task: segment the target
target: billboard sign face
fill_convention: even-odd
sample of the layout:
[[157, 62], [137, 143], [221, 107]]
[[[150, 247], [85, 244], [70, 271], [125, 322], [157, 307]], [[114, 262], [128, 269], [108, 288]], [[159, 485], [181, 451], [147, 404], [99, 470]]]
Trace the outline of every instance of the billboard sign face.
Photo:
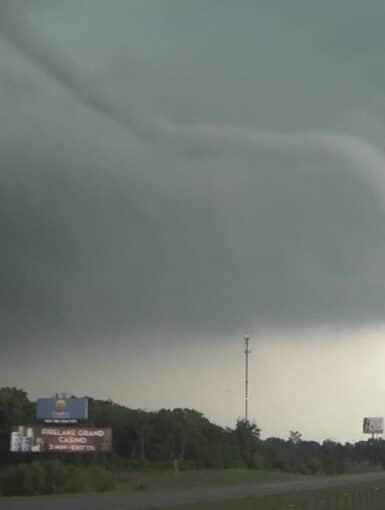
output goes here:
[[29, 427], [25, 426], [14, 426], [11, 433], [10, 452], [26, 452], [33, 453], [52, 452], [75, 453], [112, 452], [112, 432], [111, 428], [75, 427], [33, 426]]
[[384, 419], [381, 417], [365, 417], [363, 421], [363, 433], [374, 434], [382, 434], [384, 431]]
[[43, 398], [37, 400], [36, 407], [36, 416], [37, 420], [49, 423], [75, 423], [79, 421], [88, 419], [88, 400], [84, 398]]

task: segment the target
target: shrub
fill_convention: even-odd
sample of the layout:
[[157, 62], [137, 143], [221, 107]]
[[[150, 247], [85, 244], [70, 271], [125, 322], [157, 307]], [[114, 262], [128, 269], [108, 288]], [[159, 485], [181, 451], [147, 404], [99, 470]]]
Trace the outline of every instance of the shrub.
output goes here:
[[42, 493], [51, 494], [61, 492], [71, 474], [72, 467], [67, 465], [62, 462], [58, 460], [52, 460], [54, 461], [40, 462], [35, 464], [41, 464], [46, 474], [46, 491]]
[[86, 469], [72, 466], [69, 471], [61, 492], [70, 493], [78, 493], [90, 491], [93, 489], [86, 471]]
[[257, 452], [254, 454], [253, 463], [253, 468], [259, 470], [257, 469], [261, 469], [266, 468], [264, 456]]
[[48, 492], [47, 489], [48, 484], [47, 481], [47, 471], [41, 463], [36, 462], [27, 467], [31, 468], [30, 469], [32, 481], [32, 486], [35, 494], [45, 494]]
[[87, 469], [87, 476], [91, 486], [91, 490], [94, 490], [98, 492], [104, 492], [115, 489], [115, 480], [114, 476], [111, 472], [106, 470], [106, 469], [99, 466], [92, 466]]
[[38, 495], [60, 493], [73, 493], [91, 491], [103, 492], [111, 490], [115, 487], [115, 478], [111, 472], [100, 466], [81, 467], [65, 464], [60, 461], [57, 460], [53, 461], [48, 461], [34, 462], [30, 464], [20, 464], [4, 470], [0, 477], [0, 493], [5, 496]]
[[322, 472], [322, 465], [320, 461], [315, 457], [311, 458], [310, 458], [307, 463], [307, 467], [311, 475], [313, 475], [318, 474]]
[[133, 487], [135, 491], [144, 491], [149, 489], [149, 485], [146, 482], [142, 481], [138, 481]]
[[35, 490], [33, 484], [33, 480], [32, 471], [28, 465], [24, 464], [19, 464], [18, 466], [14, 466], [5, 471], [5, 472], [1, 479], [2, 483], [2, 492], [5, 496], [18, 495], [31, 495], [35, 494]]

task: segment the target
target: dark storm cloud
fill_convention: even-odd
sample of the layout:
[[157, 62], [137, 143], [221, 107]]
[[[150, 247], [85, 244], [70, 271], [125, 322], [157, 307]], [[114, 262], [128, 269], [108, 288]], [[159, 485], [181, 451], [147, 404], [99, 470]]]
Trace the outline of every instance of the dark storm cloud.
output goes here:
[[127, 126], [142, 139], [151, 136], [151, 126], [143, 123], [130, 112], [122, 110], [119, 105], [109, 102], [107, 98], [100, 97], [98, 93], [80, 74], [73, 70], [70, 63], [56, 52], [51, 49], [49, 45], [34, 32], [29, 23], [27, 13], [27, 4], [19, 2], [11, 2], [4, 0], [0, 8], [0, 30], [3, 37], [35, 63], [40, 68], [66, 87], [76, 98], [86, 106], [94, 109], [102, 114], [110, 117], [117, 122]]
[[[383, 153], [358, 133], [319, 129], [317, 125], [285, 132], [265, 130], [263, 125], [235, 128], [223, 122], [210, 123], [210, 115], [197, 122], [179, 124], [145, 110], [143, 116], [128, 105], [136, 103], [129, 90], [126, 103], [103, 93], [87, 73], [58, 50], [30, 23], [28, 4], [1, 1], [0, 32], [7, 42], [58, 84], [53, 92], [46, 80], [42, 80], [42, 98], [27, 107], [28, 116], [7, 107], [4, 114], [9, 122], [0, 139], [2, 162], [0, 214], [3, 234], [1, 313], [7, 327], [61, 330], [77, 329], [91, 333], [117, 329], [166, 327], [205, 331], [234, 329], [257, 321], [277, 323], [310, 324], [380, 320], [384, 317], [384, 272], [382, 262], [385, 251]], [[92, 112], [75, 113], [75, 104], [87, 106]], [[75, 102], [70, 104], [60, 87], [70, 92]], [[105, 122], [106, 118], [115, 121], [126, 130]], [[264, 99], [249, 96], [250, 103]], [[225, 16], [220, 9], [214, 16]], [[279, 16], [271, 9], [270, 17]]]

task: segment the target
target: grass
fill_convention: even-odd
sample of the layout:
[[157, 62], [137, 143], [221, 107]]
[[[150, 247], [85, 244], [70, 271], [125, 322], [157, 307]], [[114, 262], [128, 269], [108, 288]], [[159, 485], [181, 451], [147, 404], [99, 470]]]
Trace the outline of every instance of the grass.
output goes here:
[[200, 503], [167, 507], [167, 510], [383, 510], [385, 507], [385, 481], [358, 484], [339, 488], [326, 489], [314, 491], [306, 491], [299, 493], [264, 496], [252, 498], [216, 502]]
[[[385, 481], [383, 482], [366, 482], [342, 488], [325, 489], [317, 491], [305, 491], [301, 493], [260, 497], [234, 501], [226, 501], [218, 503], [206, 503], [173, 507], [167, 507], [167, 510], [232, 510], [278, 510], [282, 509], [313, 510], [346, 510], [350, 509], [365, 510], [385, 510]], [[115, 472], [117, 483], [116, 489], [112, 493], [129, 493], [134, 491], [164, 489], [168, 488], [177, 489], [186, 489], [216, 487], [227, 487], [245, 484], [285, 482], [312, 479], [314, 476], [262, 470], [231, 469], [225, 470], [188, 470], [179, 472], [160, 470], [139, 471], [127, 470]], [[382, 506], [375, 506], [374, 499], [375, 495], [377, 499], [382, 498]], [[365, 469], [361, 466], [356, 472], [368, 472], [369, 468]], [[371, 501], [371, 506], [365, 506], [367, 501]]]
[[382, 466], [362, 463], [359, 463], [348, 466], [346, 470], [346, 474], [359, 474], [373, 472], [378, 472], [383, 471], [383, 470]]
[[[191, 470], [181, 471], [177, 473], [171, 470], [160, 470], [138, 471], [131, 470], [119, 471], [115, 473], [116, 487], [110, 494], [115, 492], [121, 493], [161, 489], [186, 489], [216, 487], [226, 487], [245, 484], [260, 483], [269, 483], [310, 479], [312, 477], [303, 475], [270, 471], [238, 469], [224, 469], [220, 470]], [[59, 493], [54, 495], [46, 495], [42, 497], [56, 497], [61, 494]], [[87, 491], [84, 495], [93, 493]]]
[[117, 475], [118, 479], [118, 490], [141, 490], [167, 488], [184, 489], [210, 487], [221, 487], [238, 485], [252, 483], [270, 483], [288, 481], [304, 480], [312, 478], [304, 475], [258, 470], [234, 469], [226, 470], [189, 470], [176, 473], [172, 471], [158, 471], [138, 472], [130, 471], [122, 472]]

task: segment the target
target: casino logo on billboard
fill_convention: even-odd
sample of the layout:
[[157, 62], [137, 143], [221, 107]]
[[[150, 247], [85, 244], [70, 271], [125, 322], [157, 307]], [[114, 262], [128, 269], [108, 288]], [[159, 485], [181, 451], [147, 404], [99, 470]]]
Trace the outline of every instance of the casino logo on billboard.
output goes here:
[[88, 401], [84, 398], [42, 398], [37, 400], [36, 409], [36, 417], [38, 421], [42, 421], [46, 423], [76, 423], [79, 421], [83, 421], [88, 419]]
[[382, 434], [384, 431], [384, 421], [383, 417], [365, 417], [363, 420], [363, 433], [372, 434]]
[[111, 452], [112, 448], [112, 428], [75, 427], [33, 426], [32, 427], [22, 426], [18, 427], [12, 427], [10, 446], [11, 452], [21, 452], [36, 453], [51, 452], [74, 453], [84, 453]]
[[65, 399], [60, 399], [56, 400], [56, 413], [62, 413], [66, 411], [66, 407], [67, 407]]

